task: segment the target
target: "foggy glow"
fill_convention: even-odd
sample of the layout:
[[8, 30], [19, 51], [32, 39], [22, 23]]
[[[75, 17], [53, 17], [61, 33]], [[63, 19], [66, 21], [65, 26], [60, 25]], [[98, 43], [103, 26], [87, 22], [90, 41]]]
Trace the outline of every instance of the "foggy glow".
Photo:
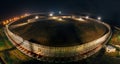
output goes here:
[[96, 18], [99, 20], [101, 20], [101, 17]]
[[63, 12], [59, 11], [59, 15], [60, 14]]
[[40, 16], [35, 16], [35, 19], [38, 19], [39, 17]]
[[87, 19], [90, 17], [88, 16], [84, 17]]
[[82, 21], [86, 21], [84, 19], [80, 18], [77, 20]]
[[62, 21], [62, 18], [57, 19], [60, 21]]
[[49, 16], [53, 16], [53, 13], [50, 13]]

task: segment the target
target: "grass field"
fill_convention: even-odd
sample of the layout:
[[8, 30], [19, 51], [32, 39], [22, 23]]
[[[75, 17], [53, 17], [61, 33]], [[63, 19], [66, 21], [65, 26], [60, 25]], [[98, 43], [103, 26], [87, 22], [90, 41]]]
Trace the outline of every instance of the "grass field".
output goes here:
[[120, 31], [118, 30], [114, 30], [113, 35], [113, 36], [110, 41], [110, 44], [119, 45], [120, 45]]

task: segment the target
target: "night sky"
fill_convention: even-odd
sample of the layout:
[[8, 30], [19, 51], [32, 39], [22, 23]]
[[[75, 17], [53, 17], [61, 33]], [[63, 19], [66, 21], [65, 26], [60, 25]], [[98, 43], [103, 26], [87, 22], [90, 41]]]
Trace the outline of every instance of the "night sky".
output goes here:
[[106, 22], [114, 24], [120, 24], [120, 0], [0, 0], [0, 19], [4, 19], [15, 16], [26, 13], [42, 12], [46, 12], [55, 11], [53, 12], [62, 11], [64, 13], [69, 13], [67, 12], [74, 13], [72, 12], [77, 13], [88, 13], [100, 16], [104, 19], [105, 19]]

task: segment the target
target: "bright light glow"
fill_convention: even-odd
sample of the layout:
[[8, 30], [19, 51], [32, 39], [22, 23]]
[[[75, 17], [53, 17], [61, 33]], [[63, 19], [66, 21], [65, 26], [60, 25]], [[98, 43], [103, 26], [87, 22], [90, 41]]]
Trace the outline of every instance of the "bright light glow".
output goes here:
[[27, 13], [25, 14], [24, 15], [24, 16], [28, 16], [31, 15]]
[[53, 16], [53, 13], [50, 13], [49, 16]]
[[57, 19], [59, 17], [54, 17], [56, 16], [50, 18], [54, 19]]
[[9, 19], [10, 23], [12, 20], [13, 19]]
[[61, 21], [64, 19], [60, 18], [57, 20]]
[[63, 12], [59, 11], [59, 15], [60, 14]]
[[9, 23], [9, 20], [6, 20], [6, 23]]
[[20, 18], [24, 18], [24, 16], [20, 16]]
[[86, 21], [84, 19], [80, 18], [76, 20], [82, 21]]
[[62, 18], [71, 18], [71, 16], [62, 16]]
[[30, 20], [30, 19], [28, 19], [27, 21], [29, 24]]
[[35, 19], [38, 19], [39, 17], [40, 16], [35, 16]]
[[3, 25], [7, 24], [5, 23], [7, 22], [3, 21]]
[[101, 20], [101, 17], [96, 18], [99, 20]]
[[90, 17], [88, 16], [84, 17], [87, 19]]

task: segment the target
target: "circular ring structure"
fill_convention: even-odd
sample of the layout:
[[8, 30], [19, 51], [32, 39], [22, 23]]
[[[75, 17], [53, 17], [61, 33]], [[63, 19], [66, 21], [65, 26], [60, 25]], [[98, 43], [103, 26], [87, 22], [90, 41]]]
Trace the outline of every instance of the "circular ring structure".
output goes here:
[[[51, 16], [53, 17], [49, 16], [40, 16], [40, 15], [33, 18], [28, 19], [28, 21], [21, 24], [12, 25], [14, 22], [8, 24], [4, 29], [5, 32], [8, 38], [11, 42], [12, 43], [16, 46], [16, 48], [25, 54], [29, 56], [37, 59], [43, 61], [54, 62], [58, 63], [56, 62], [64, 62], [62, 63], [66, 62], [77, 61], [88, 57], [94, 54], [100, 50], [103, 46], [103, 45], [107, 43], [107, 42], [111, 36], [112, 32], [111, 33], [111, 29], [109, 25], [105, 23], [100, 21], [101, 20], [96, 20], [92, 18], [87, 18], [83, 16], [79, 16], [79, 19], [78, 17], [68, 16]], [[106, 29], [107, 27], [107, 31], [100, 37], [94, 40], [87, 42], [83, 44], [70, 46], [53, 46], [43, 45], [35, 43], [32, 42], [25, 39], [11, 31], [10, 28], [15, 28], [20, 26], [27, 25], [29, 23], [33, 23], [37, 21], [38, 20], [44, 20], [38, 17], [41, 17], [45, 19], [47, 18], [50, 19], [56, 19], [61, 22], [62, 22], [63, 17], [64, 18], [66, 19], [71, 18], [75, 20], [83, 22], [88, 22], [85, 20], [90, 20], [94, 22], [96, 22], [100, 24], [105, 26]], [[33, 14], [34, 16], [39, 14]], [[27, 17], [33, 16], [31, 15]], [[89, 37], [90, 38], [93, 36]], [[20, 21], [19, 19], [18, 21]]]

